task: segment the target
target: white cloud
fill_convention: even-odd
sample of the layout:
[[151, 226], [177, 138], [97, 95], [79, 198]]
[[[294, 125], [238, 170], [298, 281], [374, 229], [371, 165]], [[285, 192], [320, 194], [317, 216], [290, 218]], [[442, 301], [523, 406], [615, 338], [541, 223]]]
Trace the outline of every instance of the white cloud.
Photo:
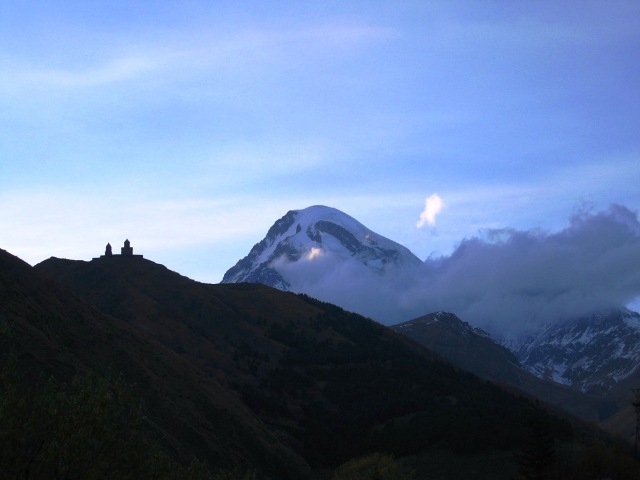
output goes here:
[[420, 214], [420, 218], [416, 225], [418, 229], [421, 228], [426, 224], [431, 226], [435, 226], [436, 221], [436, 217], [441, 211], [444, 205], [444, 203], [441, 198], [436, 192], [430, 196], [426, 198], [424, 211]]

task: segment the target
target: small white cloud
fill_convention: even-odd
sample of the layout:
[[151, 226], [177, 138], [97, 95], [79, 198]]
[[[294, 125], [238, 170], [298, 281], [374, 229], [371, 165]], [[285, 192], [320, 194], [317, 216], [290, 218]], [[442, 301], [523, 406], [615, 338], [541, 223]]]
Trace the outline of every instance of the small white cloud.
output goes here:
[[425, 224], [429, 224], [431, 226], [435, 226], [436, 217], [441, 211], [444, 205], [444, 203], [441, 198], [436, 192], [426, 199], [425, 203], [425, 207], [423, 211], [420, 215], [420, 218], [416, 225], [418, 228], [422, 228]]

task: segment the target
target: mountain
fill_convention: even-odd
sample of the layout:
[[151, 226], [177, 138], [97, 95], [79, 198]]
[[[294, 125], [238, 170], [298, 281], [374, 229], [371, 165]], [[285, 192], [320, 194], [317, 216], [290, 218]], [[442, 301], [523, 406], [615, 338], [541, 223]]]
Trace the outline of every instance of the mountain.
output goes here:
[[390, 327], [395, 331], [403, 334], [432, 350], [442, 355], [457, 365], [482, 377], [503, 383], [517, 383], [518, 374], [522, 369], [516, 357], [511, 351], [494, 341], [488, 333], [465, 322], [452, 313], [446, 312], [436, 312]]
[[535, 396], [581, 418], [596, 421], [604, 420], [604, 416], [610, 413], [607, 408], [609, 404], [601, 398], [574, 391], [568, 387], [540, 379], [525, 369], [520, 363], [515, 354], [492, 338], [488, 333], [465, 322], [455, 315], [447, 312], [436, 312], [390, 327], [395, 331], [407, 336], [422, 345], [442, 355], [460, 367], [490, 381], [511, 386]]
[[[374, 233], [352, 218], [336, 209], [320, 206], [289, 212], [272, 226], [264, 239], [252, 248], [249, 254], [226, 273], [223, 283], [255, 282], [309, 295], [370, 317], [385, 324], [393, 324], [419, 315], [418, 306], [412, 303], [420, 284], [432, 274], [416, 256], [400, 245]], [[640, 340], [633, 311], [621, 313], [599, 314], [542, 329], [529, 338], [512, 340], [509, 344], [500, 345], [482, 332], [442, 316], [437, 323], [430, 317], [411, 321], [398, 331], [415, 337], [418, 342], [438, 352], [458, 365], [488, 379], [512, 385], [545, 398], [556, 404], [566, 403], [583, 417], [603, 420], [623, 405], [626, 400], [622, 396], [611, 399], [610, 389], [629, 376], [640, 363], [640, 357], [635, 347]], [[568, 400], [566, 392], [570, 389], [593, 395], [596, 399], [579, 408], [574, 405], [585, 403], [580, 399]]]
[[[401, 456], [442, 448], [455, 455], [502, 451], [510, 459], [510, 452], [524, 441], [522, 423], [533, 402], [452, 366], [440, 356], [381, 325], [332, 305], [258, 284], [232, 284], [210, 285], [198, 283], [143, 258], [113, 256], [86, 262], [52, 258], [23, 273], [29, 277], [27, 284], [48, 284], [56, 292], [50, 302], [54, 308], [59, 296], [71, 305], [56, 323], [62, 333], [80, 323], [85, 329], [76, 342], [61, 349], [87, 365], [123, 372], [138, 385], [145, 402], [151, 405], [149, 417], [176, 441], [176, 446], [216, 465], [225, 458], [240, 466], [254, 465], [276, 478], [309, 478], [309, 470], [331, 467], [367, 452], [382, 451]], [[557, 438], [569, 439], [571, 428], [566, 420], [553, 420]], [[96, 319], [71, 320], [75, 309], [92, 309]], [[47, 317], [45, 301], [33, 322]], [[507, 479], [514, 463], [500, 467]], [[27, 293], [19, 298], [28, 306], [31, 298]], [[53, 359], [61, 341], [49, 350]], [[21, 343], [30, 353], [30, 340]]]
[[[512, 478], [516, 468], [513, 452], [527, 443], [526, 424], [531, 412], [540, 411], [531, 398], [485, 381], [454, 366], [435, 353], [377, 323], [333, 305], [258, 284], [209, 285], [196, 282], [142, 257], [113, 256], [87, 262], [52, 258], [33, 267], [0, 250], [0, 352], [13, 354], [0, 356], [0, 374], [11, 366], [7, 359], [17, 358], [21, 373], [15, 376], [28, 388], [51, 375], [65, 383], [77, 372], [89, 370], [123, 379], [141, 400], [146, 427], [154, 431], [164, 450], [180, 462], [201, 459], [214, 468], [229, 466], [257, 468], [266, 478], [303, 479], [369, 452], [388, 452], [399, 458], [436, 459], [446, 452], [446, 465], [416, 463], [423, 475], [450, 476], [454, 470], [463, 479], [479, 468], [491, 470], [493, 479]], [[545, 435], [581, 451], [589, 441], [607, 436], [571, 418], [545, 414]]]
[[[620, 389], [607, 393], [613, 386], [631, 373], [640, 360], [633, 349], [639, 340], [630, 320], [634, 314], [627, 312], [627, 321], [617, 320], [616, 326], [597, 315], [541, 330], [532, 337], [501, 345], [486, 334], [451, 316], [438, 313], [438, 322], [430, 315], [410, 321], [395, 329], [443, 355], [456, 364], [492, 381], [514, 386], [563, 407], [584, 418], [603, 421], [625, 406], [628, 399]], [[249, 254], [226, 273], [222, 282], [255, 282], [306, 294], [368, 316], [386, 324], [393, 324], [419, 315], [407, 300], [415, 294], [417, 281], [424, 280], [430, 274], [419, 259], [405, 248], [372, 232], [354, 219], [335, 209], [319, 206], [289, 212], [272, 226], [263, 240], [253, 247]]]
[[640, 364], [640, 314], [623, 308], [614, 309], [551, 325], [517, 347], [516, 353], [523, 366], [539, 377], [552, 380], [582, 391], [598, 393], [607, 392], [619, 383], [636, 372]]
[[[351, 217], [338, 210], [323, 206], [315, 206], [300, 210], [291, 210], [270, 228], [265, 238], [253, 247], [248, 255], [227, 271], [222, 283], [252, 282], [266, 284], [279, 289], [304, 293], [371, 317], [386, 324], [416, 316], [415, 307], [407, 307], [407, 298], [414, 294], [416, 280], [423, 279], [429, 274], [421, 261], [406, 248], [373, 232]], [[538, 377], [585, 391], [606, 390], [632, 372], [640, 362], [640, 354], [634, 347], [640, 338], [633, 312], [620, 310], [607, 314], [594, 314], [586, 318], [561, 323], [539, 331], [531, 337], [514, 341], [508, 345], [524, 368]], [[454, 349], [444, 355], [459, 363]], [[464, 366], [474, 366], [471, 361]]]
[[324, 267], [329, 261], [333, 264], [355, 261], [365, 275], [380, 275], [392, 268], [408, 268], [421, 266], [423, 262], [406, 248], [370, 230], [348, 215], [336, 209], [324, 206], [314, 206], [299, 210], [290, 211], [275, 223], [268, 231], [266, 237], [252, 248], [248, 255], [225, 273], [222, 283], [254, 282], [272, 286], [278, 289], [300, 291], [301, 280], [297, 279], [287, 266], [298, 262], [306, 264], [306, 275], [330, 275], [336, 273], [323, 268], [310, 268], [313, 263], [322, 263]]
[[16, 357], [20, 371], [15, 376], [23, 381], [25, 388], [40, 384], [52, 375], [60, 382], [67, 383], [77, 374], [89, 369], [107, 377], [122, 377], [142, 401], [147, 424], [166, 450], [179, 462], [190, 462], [194, 457], [218, 467], [240, 465], [252, 465], [270, 473], [295, 472], [302, 476], [309, 471], [304, 460], [281, 443], [256, 415], [239, 400], [237, 395], [220, 381], [215, 372], [189, 361], [169, 344], [157, 339], [174, 335], [195, 338], [188, 325], [157, 323], [153, 325], [152, 299], [136, 298], [135, 292], [123, 299], [122, 293], [128, 290], [125, 277], [137, 271], [158, 270], [169, 277], [162, 280], [168, 296], [177, 275], [151, 262], [135, 258], [110, 261], [79, 262], [52, 259], [44, 263], [51, 269], [58, 267], [70, 276], [79, 271], [87, 272], [85, 291], [95, 288], [113, 305], [130, 312], [149, 311], [152, 335], [136, 321], [133, 315], [111, 315], [46, 275], [26, 263], [0, 249], [0, 362], [6, 364], [5, 353], [10, 352]]

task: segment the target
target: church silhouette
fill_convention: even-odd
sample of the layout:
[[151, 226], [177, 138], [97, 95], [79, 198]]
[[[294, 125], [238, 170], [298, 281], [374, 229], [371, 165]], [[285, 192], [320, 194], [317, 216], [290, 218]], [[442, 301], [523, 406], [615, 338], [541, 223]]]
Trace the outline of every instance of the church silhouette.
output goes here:
[[124, 242], [123, 248], [122, 246], [120, 255], [114, 255], [113, 253], [111, 244], [107, 243], [104, 255], [100, 256], [100, 258], [123, 257], [133, 257], [142, 258], [144, 255], [133, 255], [133, 246], [132, 248], [130, 242], [127, 238]]

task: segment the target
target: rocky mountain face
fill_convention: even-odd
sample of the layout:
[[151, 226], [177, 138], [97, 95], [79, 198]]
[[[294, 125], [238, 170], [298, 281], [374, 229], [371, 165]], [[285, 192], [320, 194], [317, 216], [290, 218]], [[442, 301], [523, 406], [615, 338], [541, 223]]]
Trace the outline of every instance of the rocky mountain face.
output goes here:
[[606, 392], [635, 372], [640, 365], [640, 314], [626, 309], [614, 309], [599, 313], [549, 326], [537, 335], [524, 341], [514, 349], [522, 365], [535, 375], [586, 392]]
[[332, 261], [341, 262], [353, 259], [366, 268], [367, 274], [376, 275], [382, 274], [391, 267], [416, 267], [422, 265], [421, 260], [403, 246], [377, 234], [346, 214], [336, 209], [323, 206], [314, 206], [299, 210], [292, 210], [276, 222], [268, 231], [266, 237], [252, 248], [248, 255], [225, 273], [222, 283], [231, 283], [246, 282], [261, 283], [283, 290], [299, 290], [296, 280], [286, 276], [284, 265], [299, 262], [312, 262], [329, 257]]

